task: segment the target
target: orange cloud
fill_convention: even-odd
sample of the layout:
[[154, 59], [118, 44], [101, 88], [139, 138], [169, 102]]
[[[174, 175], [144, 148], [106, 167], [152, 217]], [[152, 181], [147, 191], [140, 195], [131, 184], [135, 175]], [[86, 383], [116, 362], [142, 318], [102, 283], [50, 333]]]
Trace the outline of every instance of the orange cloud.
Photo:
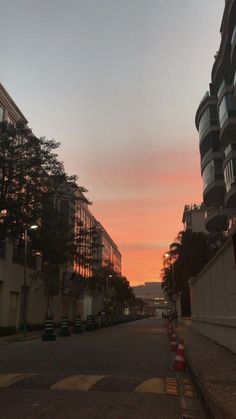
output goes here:
[[163, 254], [182, 228], [182, 217], [184, 204], [201, 202], [202, 193], [198, 154], [194, 154], [192, 150], [179, 151], [145, 152], [141, 155], [137, 153], [135, 161], [130, 160], [128, 155], [123, 156], [122, 164], [120, 155], [114, 160], [109, 160], [105, 166], [100, 163], [92, 168], [96, 178], [94, 186], [96, 190], [93, 209], [95, 215], [102, 223], [118, 246], [122, 254], [123, 272], [132, 284], [147, 281], [153, 281], [158, 279], [162, 265], [162, 258]]

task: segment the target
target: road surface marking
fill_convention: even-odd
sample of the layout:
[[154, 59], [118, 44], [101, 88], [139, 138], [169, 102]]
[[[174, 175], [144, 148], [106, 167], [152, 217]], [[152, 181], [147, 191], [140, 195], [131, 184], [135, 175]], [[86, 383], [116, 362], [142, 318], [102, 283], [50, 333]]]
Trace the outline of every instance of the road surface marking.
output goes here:
[[51, 389], [62, 390], [74, 390], [87, 391], [94, 385], [99, 381], [106, 377], [105, 375], [73, 375], [75, 376], [70, 376], [66, 378], [59, 381], [52, 386]]
[[0, 388], [4, 388], [8, 387], [25, 378], [28, 377], [32, 376], [33, 374], [14, 373], [13, 373], [11, 374], [0, 374]]
[[176, 378], [167, 378], [165, 379], [164, 394], [169, 395], [178, 396], [179, 394], [178, 384]]
[[159, 378], [155, 378], [153, 379], [152, 379], [145, 381], [142, 383], [137, 387], [136, 387], [134, 391], [137, 392], [145, 392], [162, 394], [164, 389], [164, 380]]

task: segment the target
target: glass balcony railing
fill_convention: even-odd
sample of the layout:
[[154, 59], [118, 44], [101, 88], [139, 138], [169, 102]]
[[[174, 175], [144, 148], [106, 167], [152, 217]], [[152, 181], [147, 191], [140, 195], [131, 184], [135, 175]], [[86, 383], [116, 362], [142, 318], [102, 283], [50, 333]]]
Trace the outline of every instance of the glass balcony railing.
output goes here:
[[235, 26], [232, 34], [231, 41], [231, 46], [233, 46], [234, 42], [235, 44], [236, 36], [236, 24]]

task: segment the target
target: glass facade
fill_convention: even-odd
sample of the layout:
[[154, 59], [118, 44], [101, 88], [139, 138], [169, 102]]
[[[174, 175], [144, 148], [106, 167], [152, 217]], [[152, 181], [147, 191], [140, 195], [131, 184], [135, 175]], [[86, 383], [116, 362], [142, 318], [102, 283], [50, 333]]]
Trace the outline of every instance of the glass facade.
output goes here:
[[220, 86], [217, 94], [218, 97], [218, 99], [224, 89], [226, 85], [226, 84], [225, 80], [223, 80]]
[[201, 158], [202, 160], [206, 154], [211, 150], [212, 152], [216, 152], [221, 150], [219, 138], [219, 132], [217, 131], [211, 131], [204, 139], [200, 146], [200, 150]]
[[208, 107], [203, 113], [200, 119], [199, 124], [199, 136], [203, 136], [202, 135], [210, 126], [210, 112]]
[[231, 41], [231, 47], [233, 45], [236, 39], [236, 26], [235, 26], [232, 34]]
[[0, 122], [4, 121], [3, 120], [4, 110], [0, 105]]
[[225, 148], [224, 153], [225, 157], [227, 157], [232, 151], [236, 151], [236, 143], [232, 143], [230, 144]]
[[208, 185], [214, 181], [215, 172], [214, 165], [214, 160], [211, 160], [207, 165], [204, 170], [202, 175], [203, 181], [203, 188], [205, 189]]
[[236, 168], [236, 160], [234, 159], [230, 159], [232, 160], [229, 160], [225, 167], [224, 172], [224, 177], [226, 189], [227, 194], [235, 182]]
[[231, 93], [229, 93], [222, 98], [219, 108], [219, 115], [220, 127], [222, 128], [223, 125], [229, 116], [236, 116], [236, 103], [234, 95]]
[[202, 175], [203, 181], [203, 188], [205, 189], [213, 182], [217, 180], [223, 180], [222, 165], [222, 160], [220, 159], [213, 159], [215, 160], [211, 160], [206, 166], [204, 170]]

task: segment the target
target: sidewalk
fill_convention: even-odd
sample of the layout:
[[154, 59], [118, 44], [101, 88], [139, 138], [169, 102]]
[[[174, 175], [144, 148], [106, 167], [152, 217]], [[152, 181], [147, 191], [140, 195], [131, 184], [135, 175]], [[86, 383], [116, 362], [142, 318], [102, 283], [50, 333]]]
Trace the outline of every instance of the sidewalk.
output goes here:
[[190, 326], [180, 325], [177, 330], [178, 336], [184, 336], [185, 346], [186, 360], [190, 371], [192, 375], [207, 415], [207, 419], [210, 418], [218, 419], [222, 418], [227, 419], [231, 419], [236, 418], [236, 354], [233, 354], [228, 350], [207, 338], [197, 332]]
[[23, 331], [21, 332], [17, 332], [16, 334], [4, 336], [0, 336], [0, 345], [6, 345], [15, 342], [19, 342], [31, 340], [35, 339], [40, 338], [43, 332], [43, 330], [37, 330], [39, 331], [35, 331], [27, 332], [27, 334], [25, 338], [23, 335]]

